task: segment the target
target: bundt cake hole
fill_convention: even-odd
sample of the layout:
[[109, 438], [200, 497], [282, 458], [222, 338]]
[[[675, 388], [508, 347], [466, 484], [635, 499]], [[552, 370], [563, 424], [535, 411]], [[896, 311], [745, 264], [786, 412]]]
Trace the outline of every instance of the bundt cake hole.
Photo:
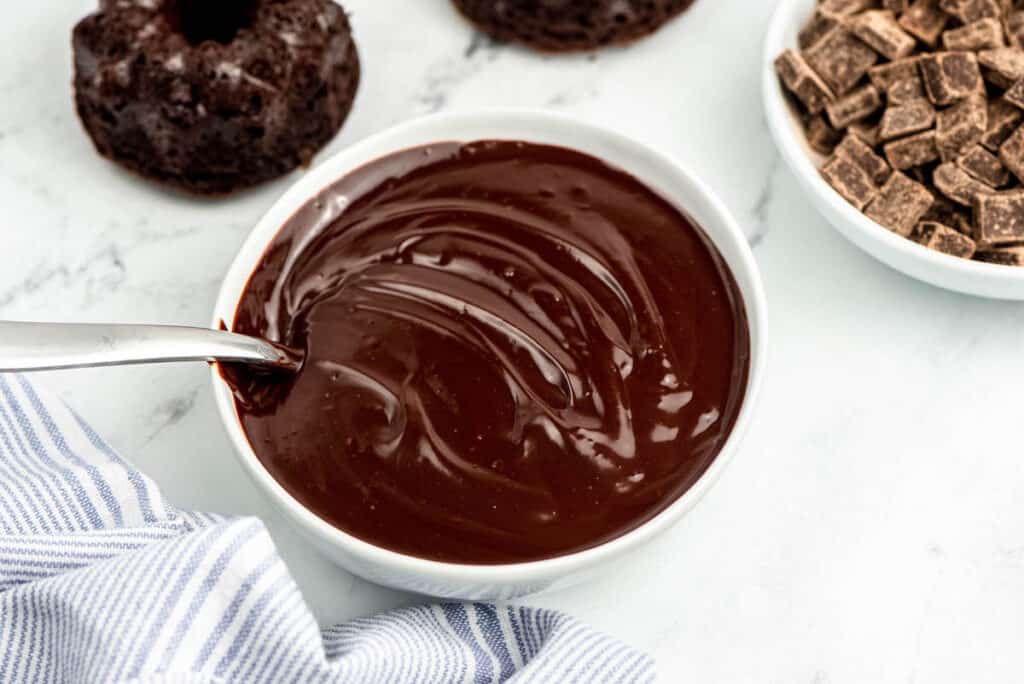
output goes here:
[[241, 30], [251, 26], [255, 17], [257, 4], [256, 0], [217, 0], [213, 2], [209, 0], [173, 0], [165, 5], [165, 12], [169, 23], [188, 40], [190, 44], [196, 46], [208, 41], [214, 41], [225, 45], [230, 44]]

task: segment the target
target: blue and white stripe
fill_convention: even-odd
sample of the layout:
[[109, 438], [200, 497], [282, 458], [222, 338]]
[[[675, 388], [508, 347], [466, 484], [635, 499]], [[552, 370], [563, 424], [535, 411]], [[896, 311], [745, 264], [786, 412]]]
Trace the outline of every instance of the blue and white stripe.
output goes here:
[[652, 659], [557, 612], [505, 605], [451, 603], [405, 609], [320, 630], [260, 520], [180, 512], [165, 503], [153, 482], [132, 468], [68, 408], [18, 375], [0, 375], [0, 682], [389, 682], [652, 682], [655, 676]]

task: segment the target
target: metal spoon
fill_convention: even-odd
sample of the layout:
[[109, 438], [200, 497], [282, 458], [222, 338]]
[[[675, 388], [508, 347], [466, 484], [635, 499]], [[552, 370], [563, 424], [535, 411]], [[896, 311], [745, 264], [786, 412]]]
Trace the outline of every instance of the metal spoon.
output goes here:
[[296, 371], [300, 362], [299, 355], [284, 347], [262, 339], [224, 331], [181, 326], [107, 324], [48, 323], [0, 321], [0, 372], [49, 370], [117, 365], [196, 361], [216, 361], [235, 362]]

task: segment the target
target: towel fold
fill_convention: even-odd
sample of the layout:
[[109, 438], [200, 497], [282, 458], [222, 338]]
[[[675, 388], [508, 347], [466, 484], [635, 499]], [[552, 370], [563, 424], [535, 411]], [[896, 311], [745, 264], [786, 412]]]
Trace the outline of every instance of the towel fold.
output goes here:
[[652, 659], [557, 612], [509, 605], [449, 603], [408, 608], [321, 630], [259, 519], [181, 512], [165, 502], [155, 484], [130, 466], [65, 405], [19, 375], [0, 375], [0, 682], [385, 682], [652, 682], [655, 676]]

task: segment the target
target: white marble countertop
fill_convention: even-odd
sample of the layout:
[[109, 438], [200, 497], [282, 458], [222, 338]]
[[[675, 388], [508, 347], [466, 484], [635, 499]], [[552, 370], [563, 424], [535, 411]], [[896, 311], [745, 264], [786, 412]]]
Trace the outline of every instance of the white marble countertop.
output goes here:
[[[553, 108], [607, 124], [675, 155], [716, 189], [751, 235], [769, 295], [771, 359], [759, 415], [740, 454], [704, 502], [673, 531], [631, 560], [619, 574], [532, 602], [564, 609], [656, 655], [665, 682], [1019, 682], [1024, 667], [1024, 305], [971, 299], [914, 282], [878, 264], [839, 237], [815, 214], [776, 155], [762, 119], [758, 88], [761, 37], [774, 3], [770, 0], [706, 0], [655, 36], [626, 49], [573, 57], [541, 57], [477, 37], [442, 0], [347, 0], [363, 60], [364, 82], [353, 114], [332, 151], [398, 121], [432, 111], [508, 105]], [[289, 178], [226, 201], [193, 201], [156, 189], [97, 157], [79, 126], [71, 106], [69, 32], [92, 0], [46, 1], [6, 5], [0, 35], [0, 318], [206, 324], [221, 277], [248, 230], [289, 183]], [[50, 373], [46, 381], [182, 507], [264, 517], [316, 613], [326, 623], [418, 600], [355, 579], [318, 556], [274, 515], [238, 465], [215, 415], [206, 367], [194, 365]]]

